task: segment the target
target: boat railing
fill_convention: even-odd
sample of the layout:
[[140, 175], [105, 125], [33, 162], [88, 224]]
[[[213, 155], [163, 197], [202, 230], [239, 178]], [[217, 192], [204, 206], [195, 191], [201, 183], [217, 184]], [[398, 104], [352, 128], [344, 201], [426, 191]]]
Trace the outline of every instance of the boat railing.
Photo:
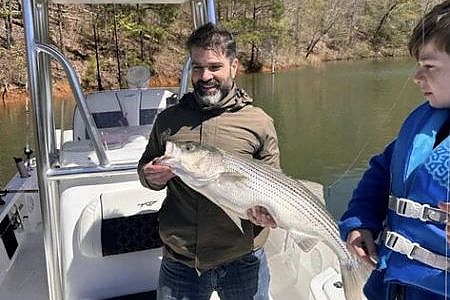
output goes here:
[[99, 134], [92, 116], [89, 111], [86, 101], [86, 98], [83, 93], [78, 78], [74, 69], [70, 63], [58, 49], [50, 45], [40, 43], [36, 43], [35, 47], [37, 51], [41, 51], [46, 53], [58, 61], [63, 68], [68, 78], [74, 97], [82, 118], [85, 123], [87, 132], [91, 140], [100, 164], [102, 166], [107, 166], [110, 164], [106, 154], [106, 152], [100, 140]]
[[[65, 179], [89, 176], [118, 175], [135, 173], [135, 164], [128, 163], [122, 164], [110, 164], [93, 118], [89, 111], [77, 74], [71, 64], [58, 49], [49, 43], [49, 31], [48, 0], [22, 0], [22, 6], [27, 56], [28, 79], [30, 96], [33, 106], [35, 118], [36, 145], [38, 149], [36, 159], [43, 225], [47, 275], [49, 287], [49, 300], [56, 300], [64, 299], [62, 275], [60, 219], [60, 184]], [[85, 167], [61, 167], [59, 161], [60, 154], [58, 149], [52, 104], [52, 84], [50, 68], [50, 58], [55, 59], [62, 67], [67, 77], [82, 118], [86, 126], [87, 133], [95, 150], [98, 160], [98, 165]], [[192, 0], [194, 20], [198, 26], [208, 21], [215, 23], [214, 0]], [[54, 0], [53, 2], [65, 4], [96, 3], [180, 3], [187, 0], [92, 0]], [[182, 86], [187, 89], [189, 62], [185, 64]], [[197, 9], [202, 6], [206, 13], [201, 13], [201, 18], [194, 16], [202, 11]], [[179, 96], [183, 95], [186, 91], [180, 90]]]
[[121, 164], [112, 164], [106, 167], [97, 165], [92, 166], [74, 167], [55, 168], [49, 169], [46, 173], [47, 178], [53, 181], [71, 179], [89, 178], [96, 177], [105, 176], [106, 172], [108, 176], [123, 175], [129, 175], [136, 174], [136, 163], [123, 163]]

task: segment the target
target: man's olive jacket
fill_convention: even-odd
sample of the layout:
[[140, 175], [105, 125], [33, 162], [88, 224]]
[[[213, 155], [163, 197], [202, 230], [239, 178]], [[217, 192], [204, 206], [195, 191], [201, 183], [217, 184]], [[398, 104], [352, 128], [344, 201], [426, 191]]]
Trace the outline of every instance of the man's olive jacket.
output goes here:
[[[279, 167], [279, 150], [276, 132], [272, 120], [263, 110], [252, 105], [252, 100], [244, 91], [234, 87], [226, 98], [222, 100], [220, 106], [212, 109], [199, 108], [192, 92], [186, 94], [177, 105], [168, 108], [158, 115], [150, 135], [148, 144], [138, 164], [138, 171], [141, 183], [150, 189], [159, 190], [165, 187], [153, 185], [145, 180], [143, 173], [143, 166], [155, 158], [164, 154], [167, 139], [174, 141], [193, 141], [214, 146], [242, 156], [261, 160], [275, 167]], [[183, 183], [179, 178], [175, 177], [167, 183], [167, 194], [159, 213], [159, 229], [161, 238], [165, 245], [164, 255], [202, 271], [210, 269], [233, 260], [263, 245], [267, 237], [268, 229], [263, 230], [246, 220], [242, 220], [243, 233], [221, 209], [206, 198]]]

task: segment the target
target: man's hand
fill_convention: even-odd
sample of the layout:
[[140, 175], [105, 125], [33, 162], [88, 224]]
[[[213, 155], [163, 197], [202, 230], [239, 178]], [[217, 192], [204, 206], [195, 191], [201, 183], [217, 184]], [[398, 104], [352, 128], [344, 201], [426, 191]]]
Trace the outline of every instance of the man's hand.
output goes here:
[[370, 265], [376, 267], [377, 257], [376, 249], [372, 233], [366, 229], [357, 229], [352, 231], [347, 235], [347, 239], [346, 244], [348, 249]]
[[259, 206], [254, 206], [247, 210], [247, 215], [250, 221], [255, 224], [259, 226], [266, 227], [276, 228], [277, 226], [276, 222], [270, 214], [265, 207]]
[[[447, 212], [448, 213], [450, 213], [450, 202], [442, 202], [438, 205], [440, 209]], [[446, 228], [447, 236], [447, 241], [450, 245], [450, 218], [448, 215], [447, 220]]]
[[160, 165], [156, 163], [153, 163], [158, 160], [154, 158], [154, 160], [146, 164], [143, 168], [143, 173], [146, 180], [149, 184], [157, 185], [158, 186], [162, 186], [166, 185], [168, 181], [172, 178], [176, 176], [176, 175], [172, 173], [172, 172], [168, 166]]

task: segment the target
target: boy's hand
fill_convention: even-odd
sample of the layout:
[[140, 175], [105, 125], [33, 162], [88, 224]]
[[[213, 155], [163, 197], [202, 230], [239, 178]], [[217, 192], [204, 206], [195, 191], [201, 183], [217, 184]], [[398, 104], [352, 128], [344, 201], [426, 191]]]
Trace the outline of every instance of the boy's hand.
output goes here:
[[352, 231], [347, 235], [347, 239], [346, 244], [348, 249], [370, 265], [376, 268], [376, 265], [378, 258], [374, 241], [371, 231], [364, 229], [357, 229]]

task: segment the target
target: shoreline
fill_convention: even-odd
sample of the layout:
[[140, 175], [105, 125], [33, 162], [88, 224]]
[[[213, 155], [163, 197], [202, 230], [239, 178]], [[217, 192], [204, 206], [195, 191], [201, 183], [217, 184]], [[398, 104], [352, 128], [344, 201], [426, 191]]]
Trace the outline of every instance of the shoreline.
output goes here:
[[[2, 104], [21, 102], [24, 102], [28, 96], [28, 94], [25, 88], [15, 86], [6, 90], [4, 87], [1, 91]], [[70, 85], [67, 81], [64, 80], [53, 83], [53, 87], [52, 92], [55, 99], [60, 99], [66, 97], [73, 97]], [[156, 77], [151, 79], [149, 86], [154, 87], [178, 87], [178, 80], [173, 78], [164, 78], [164, 79], [159, 76], [154, 76]], [[92, 91], [91, 89], [87, 91]], [[115, 88], [119, 87], [112, 87]]]
[[[401, 55], [399, 56], [393, 56], [389, 57], [383, 56], [370, 56], [358, 59], [352, 58], [343, 59], [317, 60], [312, 60], [308, 63], [280, 63], [275, 65], [275, 73], [282, 72], [293, 69], [300, 68], [307, 66], [318, 66], [329, 63], [344, 61], [373, 60], [390, 58], [391, 59], [403, 59], [409, 56]], [[23, 102], [28, 97], [25, 87], [17, 86], [9, 87], [7, 91], [4, 85], [0, 92], [3, 104], [19, 102]], [[168, 76], [158, 74], [152, 76], [150, 80], [149, 87], [163, 87], [172, 88], [179, 87], [180, 77]], [[70, 86], [67, 80], [59, 80], [61, 81], [54, 82], [52, 91], [55, 99], [57, 100], [66, 97], [73, 97]], [[264, 64], [261, 71], [256, 73], [272, 73], [272, 67]], [[238, 74], [251, 74], [242, 70], [245, 70], [242, 65], [238, 70]], [[119, 89], [119, 86], [114, 85], [114, 86], [105, 87], [105, 89]], [[84, 92], [90, 92], [95, 91], [95, 89], [87, 88]]]
[[[20, 102], [24, 102], [24, 101], [28, 96], [26, 89], [23, 87], [14, 86], [9, 88], [5, 92], [5, 88], [1, 89], [2, 100], [1, 100], [3, 104]], [[155, 75], [150, 79], [149, 87], [161, 87], [174, 88], [179, 86], [179, 78], [170, 77], [166, 77]], [[73, 97], [70, 85], [66, 80], [64, 80], [53, 83], [53, 87], [52, 92], [56, 100], [66, 97]], [[119, 89], [118, 85], [104, 89]], [[86, 92], [95, 91], [92, 89], [87, 89]], [[265, 70], [261, 73], [267, 73]], [[239, 73], [243, 74], [246, 72], [241, 72]], [[283, 70], [287, 70], [284, 67]]]

